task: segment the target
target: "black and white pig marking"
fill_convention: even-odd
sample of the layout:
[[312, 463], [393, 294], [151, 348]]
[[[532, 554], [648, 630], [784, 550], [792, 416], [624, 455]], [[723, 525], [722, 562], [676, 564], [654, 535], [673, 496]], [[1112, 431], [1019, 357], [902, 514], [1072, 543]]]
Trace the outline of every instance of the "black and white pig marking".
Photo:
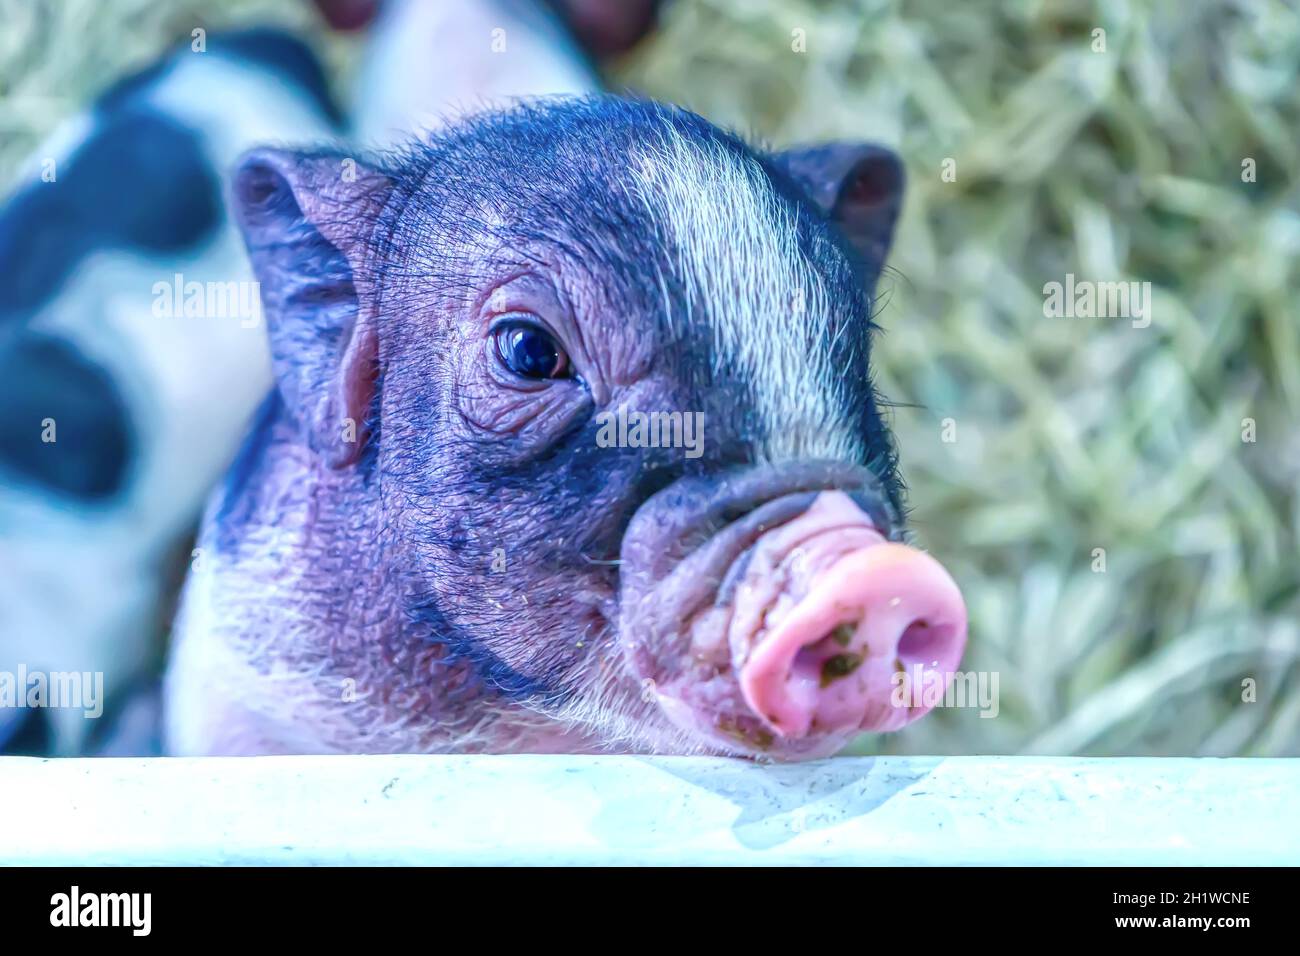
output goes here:
[[[225, 208], [225, 179], [237, 156], [255, 143], [337, 136], [337, 111], [330, 101], [319, 66], [302, 42], [274, 30], [212, 35], [201, 54], [186, 45], [140, 73], [121, 80], [42, 148], [0, 214], [0, 390], [0, 671], [102, 672], [110, 702], [119, 690], [143, 678], [160, 653], [166, 562], [195, 522], [207, 493], [229, 463], [251, 415], [271, 383], [265, 333], [229, 317], [155, 314], [154, 288], [180, 274], [186, 282], [251, 284], [253, 277]], [[54, 750], [79, 753], [94, 728], [112, 723], [112, 703], [104, 721], [86, 721], [79, 710], [0, 710], [0, 750], [4, 749], [7, 724], [21, 747], [17, 722], [52, 719]]]

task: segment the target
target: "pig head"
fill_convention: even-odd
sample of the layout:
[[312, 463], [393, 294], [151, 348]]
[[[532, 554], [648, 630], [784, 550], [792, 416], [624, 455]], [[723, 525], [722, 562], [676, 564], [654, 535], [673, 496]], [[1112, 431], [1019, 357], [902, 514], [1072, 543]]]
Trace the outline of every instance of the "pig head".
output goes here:
[[691, 113], [654, 103], [599, 97], [542, 101], [472, 118], [398, 152], [364, 160], [344, 153], [257, 150], [236, 171], [233, 200], [262, 289], [277, 386], [208, 515], [184, 599], [168, 686], [170, 748], [188, 753], [376, 751], [621, 751], [813, 757], [833, 752], [859, 732], [897, 729], [924, 712], [909, 694], [890, 694], [918, 673], [940, 681], [958, 665], [967, 632], [959, 590], [936, 560], [903, 544], [896, 455], [870, 380], [871, 300], [901, 202], [902, 166], [886, 149], [849, 143], [763, 154]]

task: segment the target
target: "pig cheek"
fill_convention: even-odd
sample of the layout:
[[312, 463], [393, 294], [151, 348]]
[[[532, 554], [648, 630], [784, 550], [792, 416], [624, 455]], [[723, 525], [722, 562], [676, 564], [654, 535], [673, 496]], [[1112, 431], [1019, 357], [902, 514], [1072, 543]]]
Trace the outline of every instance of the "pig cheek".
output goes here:
[[[439, 566], [456, 570], [447, 576], [446, 588], [457, 594], [457, 604], [465, 615], [482, 622], [483, 639], [501, 659], [517, 663], [586, 657], [610, 632], [610, 616], [616, 603], [613, 589], [603, 569], [585, 572], [575, 566], [568, 549], [556, 550], [551, 542], [529, 541], [521, 529], [497, 526], [473, 535], [473, 544]], [[491, 527], [489, 514], [481, 517], [480, 527]]]
[[[626, 667], [640, 690], [643, 700], [655, 704], [674, 725], [729, 748], [738, 742], [744, 749], [759, 730], [758, 726], [748, 727], [727, 716], [746, 712], [739, 690], [732, 676], [728, 635], [731, 613], [727, 607], [708, 607], [696, 613], [680, 630], [655, 629], [655, 615], [646, 613], [632, 616], [639, 623], [620, 636]], [[645, 600], [655, 599], [652, 592]]]
[[570, 696], [591, 694], [608, 682], [611, 668], [619, 667], [602, 596], [557, 579], [535, 584], [516, 592], [514, 605], [496, 608], [495, 623], [481, 629], [483, 642], [497, 657], [523, 676], [540, 680], [547, 686], [548, 707]]

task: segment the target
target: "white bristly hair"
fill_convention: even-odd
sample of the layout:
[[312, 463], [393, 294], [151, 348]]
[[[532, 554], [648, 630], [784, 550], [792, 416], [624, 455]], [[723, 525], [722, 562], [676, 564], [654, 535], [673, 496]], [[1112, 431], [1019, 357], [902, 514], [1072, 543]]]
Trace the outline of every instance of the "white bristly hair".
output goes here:
[[771, 462], [800, 458], [861, 459], [862, 437], [845, 416], [839, 392], [847, 374], [866, 374], [866, 370], [834, 369], [827, 347], [829, 322], [835, 308], [825, 280], [797, 247], [795, 211], [776, 191], [759, 163], [716, 142], [690, 139], [665, 120], [660, 137], [631, 158], [632, 191], [649, 212], [666, 247], [674, 250], [673, 277], [686, 291], [686, 323], [709, 323], [715, 356], [730, 356], [747, 382], [765, 433], [756, 451], [759, 458]]

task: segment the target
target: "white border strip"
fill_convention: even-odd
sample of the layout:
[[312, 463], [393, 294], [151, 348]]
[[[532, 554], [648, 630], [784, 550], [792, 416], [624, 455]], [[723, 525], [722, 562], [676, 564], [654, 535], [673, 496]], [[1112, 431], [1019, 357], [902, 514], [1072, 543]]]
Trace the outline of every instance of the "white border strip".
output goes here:
[[709, 758], [518, 756], [357, 756], [125, 759], [0, 759], [0, 862], [12, 864], [667, 864], [1300, 864], [1300, 759], [1100, 759], [1024, 757], [842, 758], [801, 765], [764, 765]]

